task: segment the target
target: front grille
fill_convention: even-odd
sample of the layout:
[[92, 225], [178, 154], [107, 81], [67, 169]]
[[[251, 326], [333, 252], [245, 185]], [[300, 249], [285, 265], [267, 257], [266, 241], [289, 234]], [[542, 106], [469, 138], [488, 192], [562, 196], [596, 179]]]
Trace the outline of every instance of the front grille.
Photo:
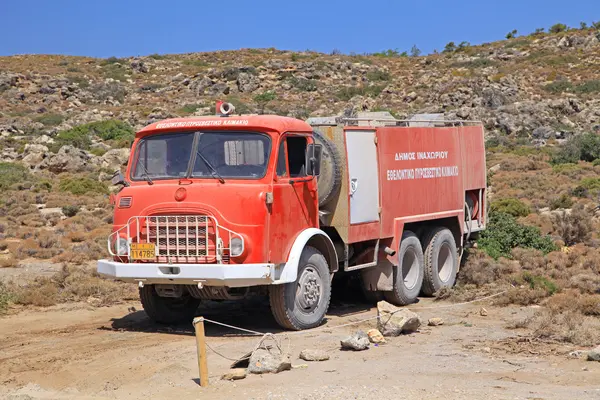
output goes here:
[[230, 252], [229, 245], [233, 237], [241, 237], [240, 235], [220, 226], [214, 217], [203, 215], [159, 215], [157, 216], [133, 217], [129, 219], [128, 224], [112, 234], [109, 240], [109, 250], [113, 256], [119, 257], [115, 251], [115, 244], [118, 238], [126, 235], [128, 243], [151, 243], [155, 245], [156, 256], [154, 260], [145, 260], [140, 262], [177, 263], [230, 263]]
[[141, 234], [141, 242], [154, 243], [157, 249], [157, 262], [166, 263], [213, 263], [217, 262], [218, 247], [217, 228], [212, 218], [205, 216], [152, 216], [146, 217], [146, 225]]

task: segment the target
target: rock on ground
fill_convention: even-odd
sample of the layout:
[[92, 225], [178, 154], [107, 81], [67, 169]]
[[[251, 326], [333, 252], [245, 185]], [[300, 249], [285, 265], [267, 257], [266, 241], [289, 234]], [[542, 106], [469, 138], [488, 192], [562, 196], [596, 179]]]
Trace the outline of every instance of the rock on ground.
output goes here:
[[378, 320], [378, 330], [385, 336], [398, 336], [402, 333], [411, 333], [417, 331], [421, 324], [421, 320], [419, 315], [407, 309], [397, 307], [385, 301], [380, 301], [377, 305], [379, 319]]
[[328, 353], [322, 350], [316, 349], [305, 349], [300, 353], [299, 358], [306, 361], [324, 361], [329, 360], [330, 357]]
[[365, 333], [361, 331], [357, 331], [356, 333], [341, 341], [341, 348], [344, 350], [351, 350], [358, 351], [365, 350], [369, 348], [370, 342], [368, 337]]
[[371, 343], [377, 344], [381, 344], [386, 343], [386, 341], [382, 334], [379, 330], [375, 329], [370, 329], [372, 330], [367, 331], [367, 334]]
[[597, 346], [597, 347], [590, 351], [587, 355], [587, 360], [590, 361], [600, 361], [600, 346]]
[[263, 349], [257, 349], [252, 354], [249, 361], [248, 372], [253, 374], [276, 373], [291, 369], [291, 363], [288, 355], [278, 353], [274, 350], [271, 351]]
[[237, 380], [244, 379], [246, 376], [246, 369], [242, 368], [236, 368], [234, 369], [230, 369], [229, 371], [222, 375], [221, 379], [224, 380]]
[[438, 317], [433, 317], [435, 318], [430, 318], [428, 321], [428, 325], [431, 326], [439, 326], [444, 324], [444, 320], [443, 319]]

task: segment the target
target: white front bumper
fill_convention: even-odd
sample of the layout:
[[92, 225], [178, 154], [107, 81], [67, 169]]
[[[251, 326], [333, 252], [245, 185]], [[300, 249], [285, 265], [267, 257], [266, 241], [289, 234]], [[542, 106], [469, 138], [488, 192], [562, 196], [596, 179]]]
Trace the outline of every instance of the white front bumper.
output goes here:
[[259, 264], [241, 264], [235, 265], [213, 264], [168, 264], [146, 263], [124, 263], [105, 260], [98, 260], [97, 270], [101, 275], [128, 282], [142, 282], [146, 284], [196, 284], [200, 283], [209, 286], [243, 287], [278, 283], [275, 278], [276, 274], [276, 265], [267, 263]]

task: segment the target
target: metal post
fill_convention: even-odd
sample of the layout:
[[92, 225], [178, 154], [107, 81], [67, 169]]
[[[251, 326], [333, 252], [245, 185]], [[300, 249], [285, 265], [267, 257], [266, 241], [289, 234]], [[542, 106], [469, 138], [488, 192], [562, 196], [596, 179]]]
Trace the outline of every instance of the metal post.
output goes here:
[[204, 326], [204, 317], [196, 317], [193, 321], [195, 331], [197, 348], [198, 361], [200, 384], [201, 387], [209, 387], [209, 381], [207, 361], [206, 354], [205, 331]]

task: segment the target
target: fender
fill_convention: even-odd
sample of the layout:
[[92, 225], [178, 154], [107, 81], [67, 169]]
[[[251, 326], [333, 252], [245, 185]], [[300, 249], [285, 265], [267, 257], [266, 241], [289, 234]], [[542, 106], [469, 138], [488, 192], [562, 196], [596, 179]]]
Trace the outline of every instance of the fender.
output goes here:
[[301, 232], [296, 238], [289, 253], [287, 263], [276, 266], [275, 276], [276, 280], [272, 284], [280, 284], [294, 282], [296, 281], [299, 262], [303, 250], [308, 243], [321, 251], [327, 260], [331, 273], [337, 272], [338, 266], [338, 258], [332, 241], [328, 235], [322, 230], [315, 228], [308, 228]]

